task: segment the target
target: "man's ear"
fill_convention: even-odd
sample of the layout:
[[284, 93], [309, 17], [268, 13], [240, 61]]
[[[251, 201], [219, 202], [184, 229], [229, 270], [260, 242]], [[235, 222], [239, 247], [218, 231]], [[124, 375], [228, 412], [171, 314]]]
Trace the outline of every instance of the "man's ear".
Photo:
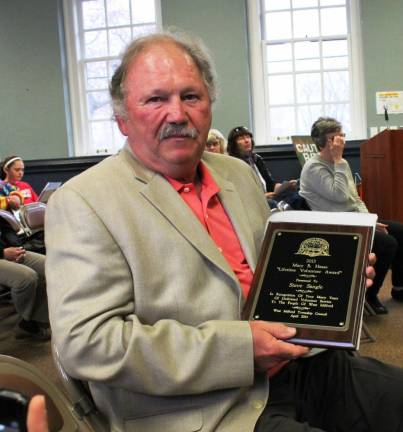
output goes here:
[[120, 131], [124, 136], [128, 136], [128, 131], [127, 120], [126, 120], [122, 117], [118, 115], [116, 115], [115, 118]]

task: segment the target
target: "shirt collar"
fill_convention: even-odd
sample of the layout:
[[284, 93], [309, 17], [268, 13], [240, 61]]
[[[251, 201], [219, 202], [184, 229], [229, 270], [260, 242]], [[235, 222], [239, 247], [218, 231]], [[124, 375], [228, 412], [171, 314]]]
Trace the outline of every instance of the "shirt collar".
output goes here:
[[[220, 190], [220, 189], [207, 167], [201, 160], [197, 168], [200, 178], [202, 186], [202, 189], [208, 190], [210, 195], [217, 194]], [[182, 192], [185, 187], [190, 188], [195, 188], [194, 183], [183, 183], [172, 178], [168, 176], [165, 176], [166, 179], [177, 192]]]

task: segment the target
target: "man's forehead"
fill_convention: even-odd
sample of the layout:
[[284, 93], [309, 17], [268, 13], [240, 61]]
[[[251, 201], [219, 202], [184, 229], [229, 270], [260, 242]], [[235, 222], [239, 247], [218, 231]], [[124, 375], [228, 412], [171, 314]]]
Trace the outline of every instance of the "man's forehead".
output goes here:
[[131, 62], [131, 66], [136, 66], [139, 64], [143, 64], [148, 65], [152, 68], [165, 63], [166, 65], [180, 61], [181, 62], [185, 62], [189, 67], [193, 67], [197, 69], [197, 67], [194, 61], [184, 48], [172, 41], [156, 41], [144, 47]]

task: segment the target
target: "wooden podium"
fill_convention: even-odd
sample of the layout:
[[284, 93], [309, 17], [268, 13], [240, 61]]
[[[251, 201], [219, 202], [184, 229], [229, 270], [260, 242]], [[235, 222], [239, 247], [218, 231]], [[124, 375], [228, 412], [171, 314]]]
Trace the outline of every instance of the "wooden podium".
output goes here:
[[391, 130], [387, 129], [361, 144], [360, 157], [361, 171], [363, 194], [363, 199], [369, 211], [378, 214], [380, 219], [396, 220], [403, 223], [403, 130]]

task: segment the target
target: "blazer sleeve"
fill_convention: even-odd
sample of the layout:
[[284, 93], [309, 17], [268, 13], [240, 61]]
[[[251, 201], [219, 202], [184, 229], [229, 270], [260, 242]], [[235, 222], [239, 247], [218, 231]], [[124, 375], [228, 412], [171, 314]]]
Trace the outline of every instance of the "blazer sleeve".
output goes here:
[[[100, 216], [77, 190], [65, 186], [54, 193], [47, 207], [45, 224], [47, 257], [46, 272], [50, 318], [53, 338], [60, 352], [64, 366], [71, 375], [84, 380], [103, 383], [131, 391], [154, 395], [173, 395], [198, 394], [219, 389], [252, 385], [254, 378], [253, 351], [251, 332], [247, 322], [236, 320], [212, 320], [193, 325], [171, 318], [167, 311], [167, 319], [162, 319], [150, 325], [137, 313], [138, 307], [135, 293], [140, 289], [146, 290], [147, 286], [137, 287], [136, 266], [141, 265], [140, 260], [129, 265], [128, 258]], [[137, 253], [147, 258], [147, 246], [138, 244]], [[160, 272], [166, 271], [161, 260]], [[157, 299], [154, 306], [158, 308]]]

